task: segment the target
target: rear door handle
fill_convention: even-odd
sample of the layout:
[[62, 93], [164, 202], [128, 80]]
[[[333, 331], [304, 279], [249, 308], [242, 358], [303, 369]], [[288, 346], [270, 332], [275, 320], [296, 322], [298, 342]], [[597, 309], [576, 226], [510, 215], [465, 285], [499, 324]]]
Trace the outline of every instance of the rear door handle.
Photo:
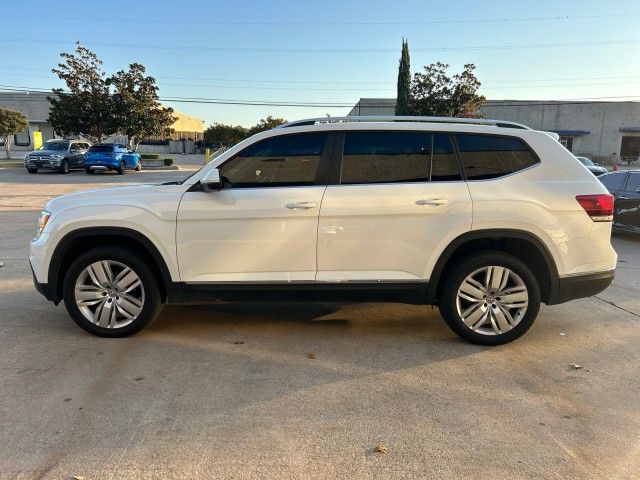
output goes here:
[[614, 198], [620, 199], [624, 199], [625, 200], [629, 198], [625, 196], [618, 196]]
[[305, 210], [309, 209], [314, 208], [317, 206], [317, 202], [298, 202], [294, 203], [290, 203], [285, 206], [289, 209], [298, 209]]
[[448, 199], [438, 198], [433, 198], [431, 199], [421, 199], [416, 201], [415, 204], [418, 205], [422, 205], [437, 206], [444, 205], [448, 203]]

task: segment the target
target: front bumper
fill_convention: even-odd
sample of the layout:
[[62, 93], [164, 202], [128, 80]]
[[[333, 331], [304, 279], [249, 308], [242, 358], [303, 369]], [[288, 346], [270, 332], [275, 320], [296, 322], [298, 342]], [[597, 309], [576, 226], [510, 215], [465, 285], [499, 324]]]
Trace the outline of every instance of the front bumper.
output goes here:
[[58, 292], [51, 288], [51, 285], [48, 283], [40, 283], [37, 279], [32, 266], [31, 268], [33, 279], [34, 286], [36, 290], [48, 300], [53, 302], [57, 305], [60, 302], [61, 298], [59, 298]]
[[615, 274], [615, 270], [609, 270], [607, 271], [563, 277], [558, 279], [558, 286], [554, 294], [546, 304], [553, 305], [563, 303], [571, 300], [593, 296], [605, 290], [613, 281]]
[[25, 162], [25, 168], [34, 168], [40, 170], [56, 170], [60, 169], [60, 163], [55, 164], [47, 160], [42, 160], [36, 161], [30, 160]]

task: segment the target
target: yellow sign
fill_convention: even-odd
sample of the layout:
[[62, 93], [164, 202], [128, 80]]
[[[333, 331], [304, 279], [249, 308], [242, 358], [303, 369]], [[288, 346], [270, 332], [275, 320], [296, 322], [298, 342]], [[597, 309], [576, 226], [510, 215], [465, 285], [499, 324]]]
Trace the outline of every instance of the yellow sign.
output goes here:
[[36, 150], [41, 148], [43, 144], [42, 136], [42, 132], [38, 131], [34, 131], [33, 133], [34, 149]]

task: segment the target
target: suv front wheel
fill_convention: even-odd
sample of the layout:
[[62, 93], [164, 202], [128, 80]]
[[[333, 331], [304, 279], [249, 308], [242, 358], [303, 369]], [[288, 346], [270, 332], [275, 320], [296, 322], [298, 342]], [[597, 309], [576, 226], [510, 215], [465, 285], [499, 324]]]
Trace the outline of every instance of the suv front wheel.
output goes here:
[[131, 251], [116, 247], [100, 247], [87, 252], [75, 260], [66, 273], [63, 286], [63, 296], [66, 308], [76, 323], [85, 330], [95, 335], [105, 337], [124, 337], [138, 332], [157, 317], [161, 309], [161, 294], [153, 273], [146, 263]]
[[488, 251], [470, 257], [459, 262], [447, 276], [442, 291], [440, 302], [440, 311], [445, 321], [453, 331], [463, 338], [473, 343], [484, 345], [497, 345], [507, 343], [520, 337], [531, 327], [538, 313], [540, 304], [540, 290], [537, 280], [529, 268], [518, 258], [500, 251]]

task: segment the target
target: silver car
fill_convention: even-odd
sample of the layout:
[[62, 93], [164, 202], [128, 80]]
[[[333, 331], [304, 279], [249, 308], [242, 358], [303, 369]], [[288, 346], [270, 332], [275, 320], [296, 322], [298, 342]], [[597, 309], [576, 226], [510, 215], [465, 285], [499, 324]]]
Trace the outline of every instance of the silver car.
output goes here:
[[45, 142], [41, 149], [33, 151], [27, 154], [24, 161], [25, 167], [29, 173], [37, 173], [38, 170], [55, 170], [61, 173], [68, 173], [73, 169], [80, 169], [84, 168], [84, 156], [90, 146], [88, 142], [80, 140], [70, 140], [56, 139]]

